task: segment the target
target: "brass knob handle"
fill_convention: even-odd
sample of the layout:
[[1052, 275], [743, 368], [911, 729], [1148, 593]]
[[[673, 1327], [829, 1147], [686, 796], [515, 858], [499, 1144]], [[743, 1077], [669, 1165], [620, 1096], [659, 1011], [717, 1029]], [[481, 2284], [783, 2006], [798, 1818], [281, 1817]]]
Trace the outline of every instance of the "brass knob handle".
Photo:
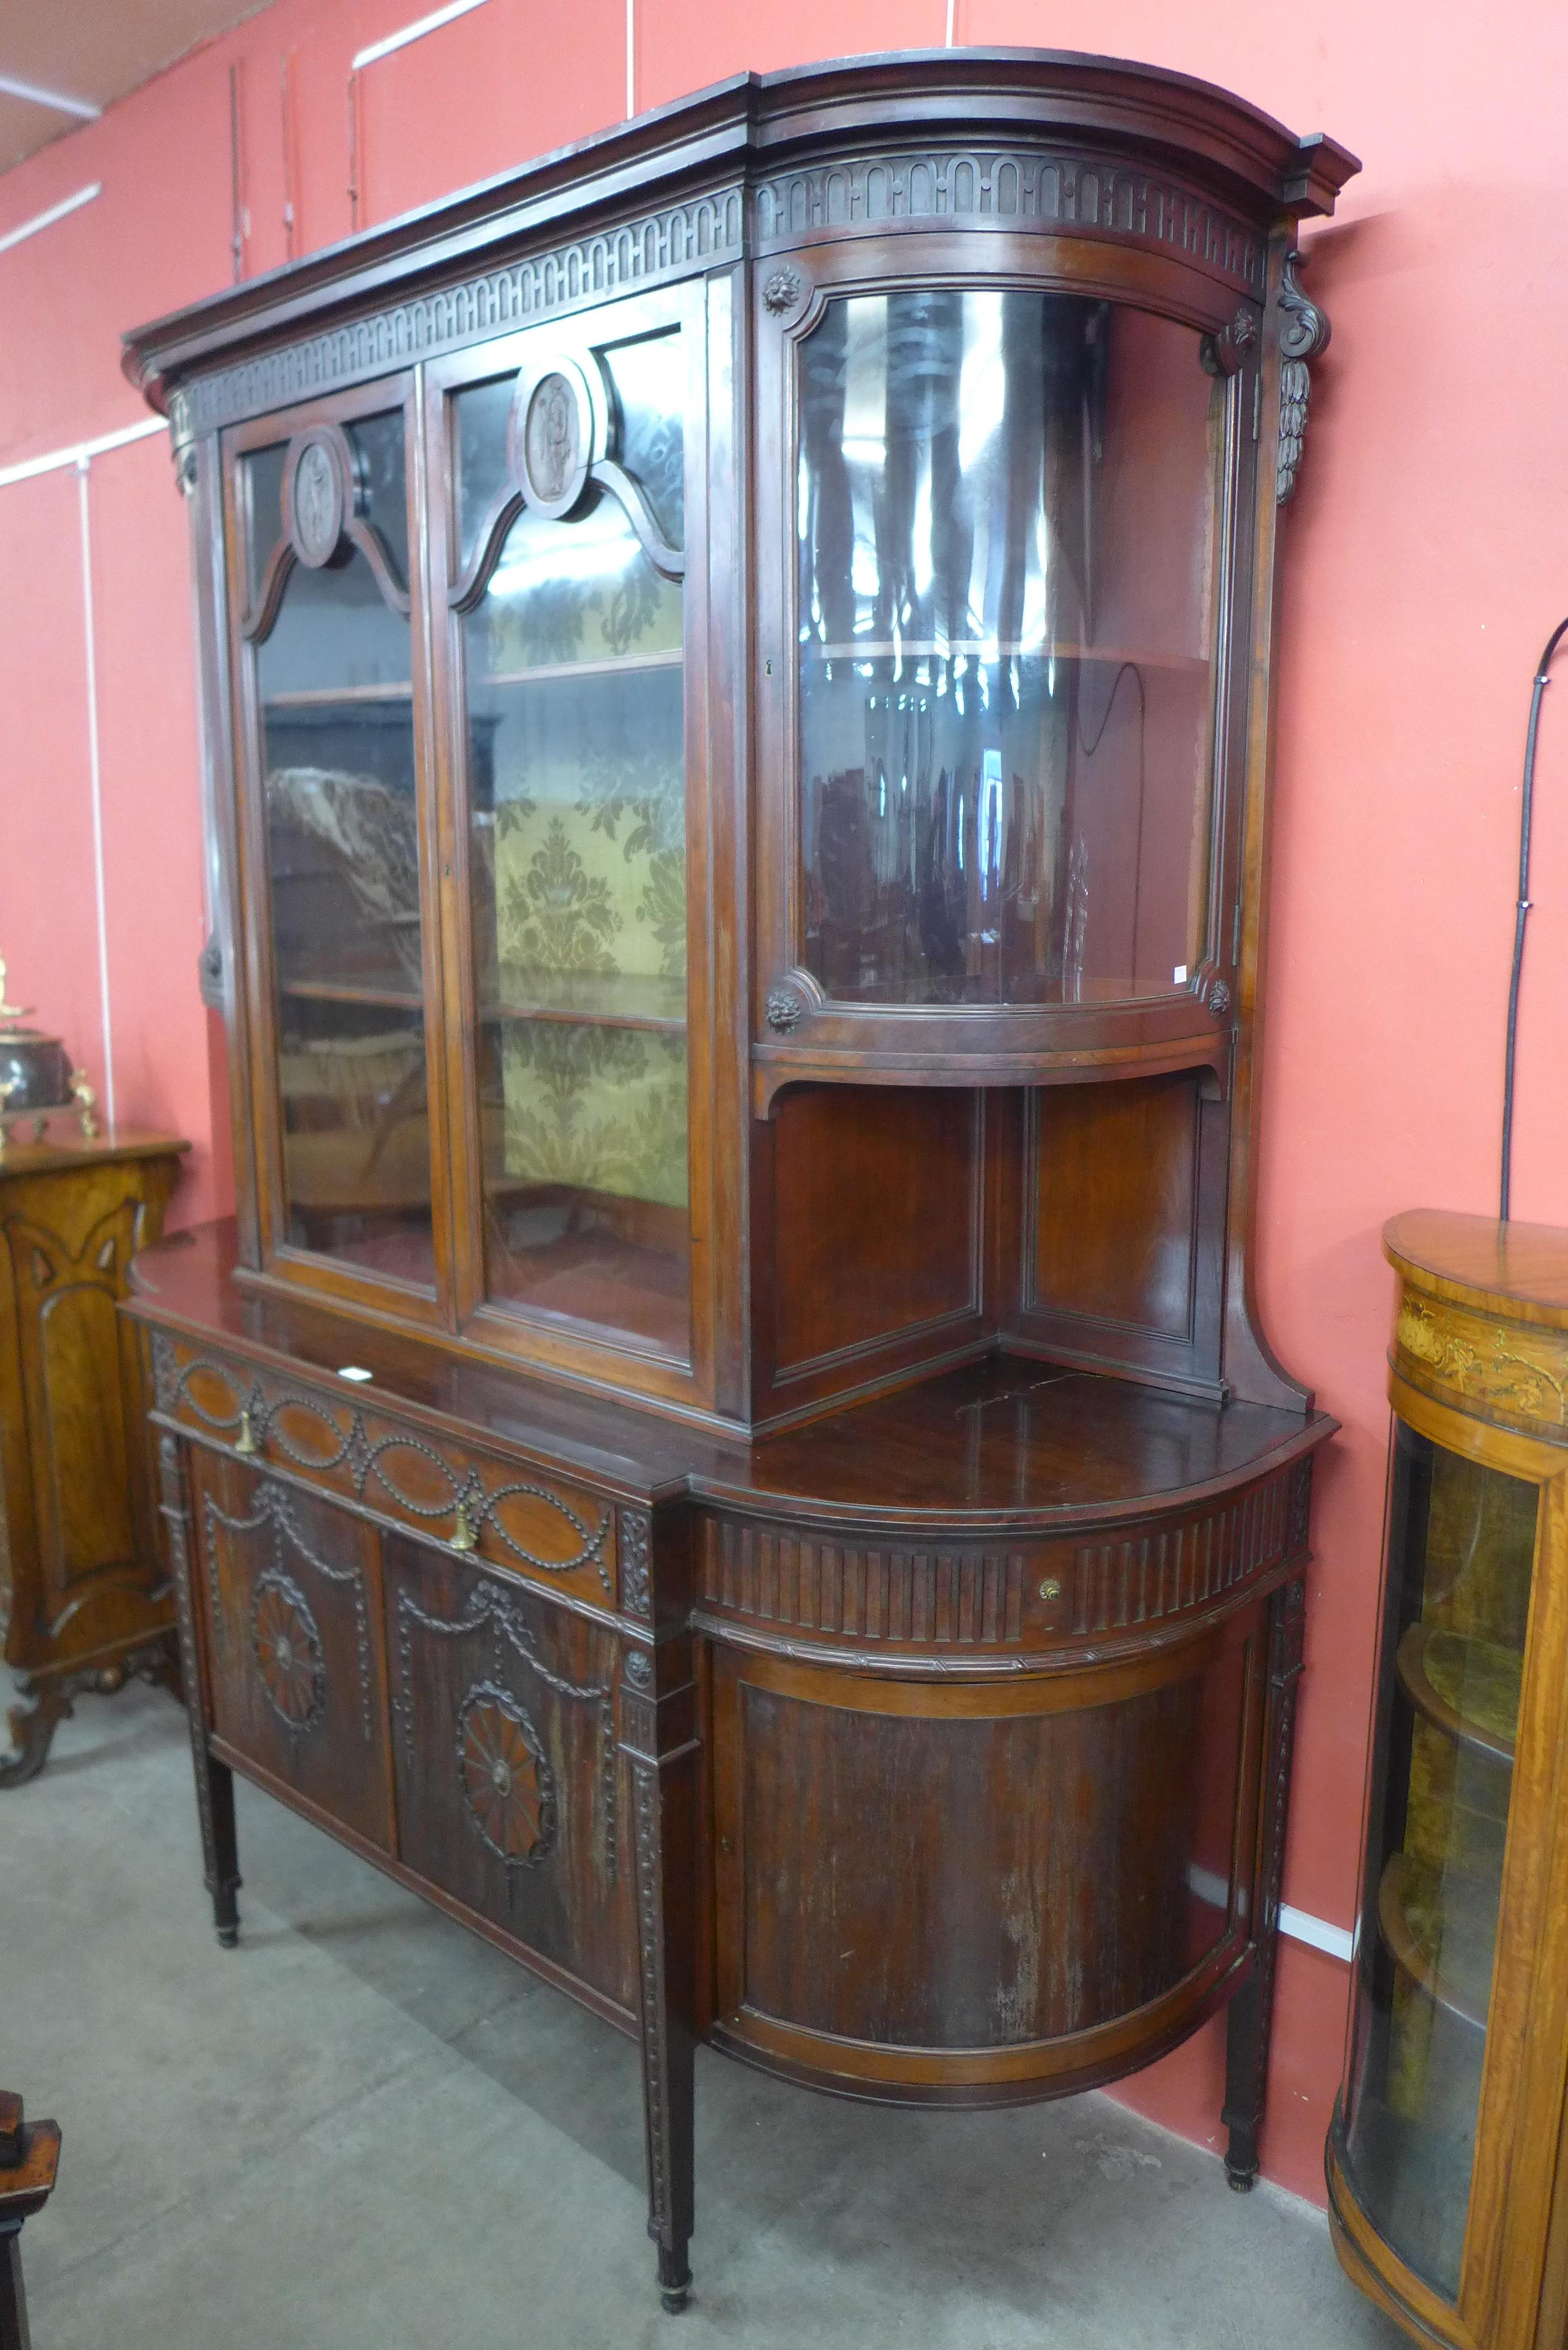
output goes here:
[[1062, 1588], [1060, 1581], [1054, 1577], [1047, 1577], [1041, 1582], [1038, 1587], [1038, 1595], [1042, 1601], [1049, 1603], [1060, 1599]]

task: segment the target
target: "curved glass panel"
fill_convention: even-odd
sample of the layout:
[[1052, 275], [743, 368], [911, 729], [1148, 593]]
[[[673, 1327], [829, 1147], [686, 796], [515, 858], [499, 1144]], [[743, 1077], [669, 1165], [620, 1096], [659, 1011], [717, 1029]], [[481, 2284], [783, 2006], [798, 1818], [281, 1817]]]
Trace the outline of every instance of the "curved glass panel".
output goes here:
[[[386, 604], [366, 556], [355, 550], [323, 569], [292, 568], [274, 628], [256, 653], [286, 1239], [291, 1245], [429, 1288], [434, 1281], [410, 620]], [[408, 562], [402, 411], [348, 428], [396, 569]], [[275, 451], [251, 458], [253, 513], [276, 494]]]
[[1449, 2302], [1457, 2300], [1473, 2164], [1536, 1534], [1537, 1488], [1449, 1452], [1397, 1421], [1385, 1622], [1364, 1898], [1357, 1944], [1353, 2043], [1343, 2131], [1344, 2165], [1366, 2216], [1403, 2261]]
[[1207, 918], [1221, 387], [1203, 370], [1195, 330], [1132, 308], [1058, 294], [929, 289], [835, 299], [800, 349], [798, 488], [799, 827], [805, 964], [831, 997], [873, 1003], [956, 1004], [1106, 1002], [1173, 993], [1202, 956]]
[[[686, 821], [681, 587], [657, 573], [617, 499], [605, 494], [571, 519], [549, 522], [525, 511], [512, 526], [483, 598], [464, 622], [469, 719], [470, 887], [474, 949], [486, 1293], [535, 1315], [590, 1325], [685, 1360], [691, 1348], [688, 1140]], [[656, 439], [680, 458], [680, 412], [673, 409]]]

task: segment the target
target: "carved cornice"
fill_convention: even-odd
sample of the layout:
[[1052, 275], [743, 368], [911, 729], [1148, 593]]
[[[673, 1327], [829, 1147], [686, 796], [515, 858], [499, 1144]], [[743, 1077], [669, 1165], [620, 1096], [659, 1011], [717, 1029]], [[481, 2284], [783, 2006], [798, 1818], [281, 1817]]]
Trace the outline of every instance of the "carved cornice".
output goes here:
[[169, 414], [176, 445], [194, 435], [400, 369], [625, 293], [660, 285], [739, 256], [742, 247], [742, 192], [735, 186], [694, 198], [541, 252], [460, 283], [408, 296], [394, 305], [227, 368], [194, 376], [170, 393]]
[[[1020, 146], [924, 150], [810, 163], [764, 179], [746, 196], [739, 183], [641, 215], [449, 286], [421, 293], [234, 364], [192, 376], [170, 389], [168, 405], [176, 466], [183, 482], [184, 451], [203, 433], [595, 304], [806, 239], [941, 228], [1083, 234], [1153, 246], [1170, 253], [1258, 299], [1264, 290], [1265, 244], [1258, 230], [1180, 180], [1109, 161], [1099, 155]], [[774, 271], [763, 299], [775, 301], [787, 273]]]
[[1328, 317], [1303, 291], [1296, 273], [1303, 256], [1294, 249], [1286, 255], [1278, 302], [1280, 347], [1282, 355], [1280, 425], [1276, 496], [1282, 504], [1293, 494], [1303, 450], [1311, 382], [1309, 362], [1328, 347], [1331, 332]]
[[1264, 241], [1254, 228], [1182, 182], [1086, 153], [1022, 145], [877, 154], [805, 165], [764, 181], [756, 189], [753, 210], [756, 249], [762, 252], [809, 238], [936, 227], [961, 229], [1004, 227], [1050, 234], [1085, 234], [1158, 246], [1258, 297], [1263, 293]]

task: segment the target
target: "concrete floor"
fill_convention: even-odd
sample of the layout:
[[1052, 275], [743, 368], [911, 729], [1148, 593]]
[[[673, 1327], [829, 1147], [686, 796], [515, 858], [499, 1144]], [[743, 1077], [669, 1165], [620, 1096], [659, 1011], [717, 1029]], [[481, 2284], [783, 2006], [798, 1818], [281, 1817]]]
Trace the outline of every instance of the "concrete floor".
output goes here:
[[638, 2073], [631, 2044], [263, 1796], [239, 1789], [242, 1946], [221, 1953], [207, 1923], [184, 1723], [166, 1697], [137, 1688], [112, 1700], [83, 1700], [40, 1781], [0, 1795], [0, 2079], [64, 2126], [60, 2188], [23, 2239], [36, 2350], [381, 2350], [401, 2344], [518, 2345], [520, 2350], [1392, 2350], [1402, 2339], [1341, 2277], [1320, 2215], [1280, 2191], [1230, 2194], [1217, 2162], [1096, 2095], [995, 2115], [901, 2114], [814, 2096], [700, 2053], [695, 2292], [684, 2316], [659, 2314], [646, 2236]]

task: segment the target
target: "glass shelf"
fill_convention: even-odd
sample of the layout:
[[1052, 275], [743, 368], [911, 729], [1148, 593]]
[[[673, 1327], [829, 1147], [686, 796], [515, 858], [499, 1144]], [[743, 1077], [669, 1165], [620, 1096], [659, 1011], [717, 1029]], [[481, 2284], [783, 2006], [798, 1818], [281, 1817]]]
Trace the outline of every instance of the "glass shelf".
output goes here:
[[1509, 1767], [1512, 1765], [1522, 1671], [1522, 1657], [1491, 1643], [1417, 1622], [1408, 1627], [1400, 1643], [1396, 1662], [1401, 1685], [1417, 1711], [1451, 1739]]
[[[1454, 1950], [1451, 1929], [1445, 1937], [1445, 1893], [1450, 1891], [1438, 1873], [1401, 1852], [1390, 1855], [1379, 1884], [1377, 1900], [1378, 1928], [1388, 1951], [1402, 1972], [1447, 2013], [1484, 2033], [1490, 1982], [1492, 1936], [1487, 1919], [1474, 1947]], [[1441, 1960], [1431, 1947], [1435, 1938], [1443, 1940]]]

